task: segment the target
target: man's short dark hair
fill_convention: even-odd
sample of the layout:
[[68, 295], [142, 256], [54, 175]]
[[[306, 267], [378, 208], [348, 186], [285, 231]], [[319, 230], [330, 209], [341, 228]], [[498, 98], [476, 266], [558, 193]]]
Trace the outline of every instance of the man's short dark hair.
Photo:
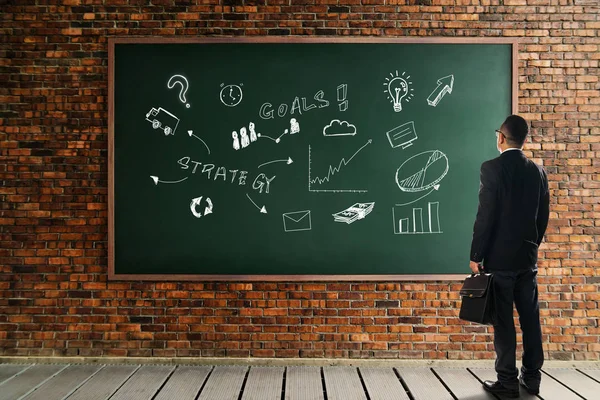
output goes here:
[[509, 144], [514, 145], [522, 146], [524, 143], [529, 132], [529, 127], [525, 119], [517, 115], [512, 115], [507, 117], [502, 126], [501, 130], [506, 134], [506, 138]]

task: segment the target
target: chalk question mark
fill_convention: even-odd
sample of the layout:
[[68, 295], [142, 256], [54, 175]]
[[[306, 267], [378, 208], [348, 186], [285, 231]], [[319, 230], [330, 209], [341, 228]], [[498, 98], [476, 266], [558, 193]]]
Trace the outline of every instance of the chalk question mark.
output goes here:
[[181, 89], [179, 94], [179, 98], [182, 103], [186, 104], [187, 109], [188, 108], [190, 107], [190, 104], [186, 103], [186, 100], [185, 95], [189, 87], [189, 84], [187, 80], [184, 76], [180, 75], [174, 75], [169, 79], [168, 84], [168, 88], [171, 89], [177, 84], [181, 84]]

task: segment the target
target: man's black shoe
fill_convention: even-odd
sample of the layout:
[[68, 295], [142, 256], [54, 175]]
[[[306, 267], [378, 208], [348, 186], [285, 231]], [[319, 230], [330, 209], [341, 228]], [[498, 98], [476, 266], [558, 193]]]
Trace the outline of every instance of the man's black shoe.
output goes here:
[[498, 381], [494, 382], [495, 381], [484, 381], [483, 386], [485, 390], [491, 393], [505, 396], [511, 398], [518, 398], [520, 394], [518, 389], [511, 389], [506, 387]]
[[539, 383], [538, 385], [534, 385], [530, 383], [525, 382], [524, 378], [521, 376], [519, 380], [521, 386], [525, 388], [526, 391], [530, 394], [535, 395], [539, 394]]

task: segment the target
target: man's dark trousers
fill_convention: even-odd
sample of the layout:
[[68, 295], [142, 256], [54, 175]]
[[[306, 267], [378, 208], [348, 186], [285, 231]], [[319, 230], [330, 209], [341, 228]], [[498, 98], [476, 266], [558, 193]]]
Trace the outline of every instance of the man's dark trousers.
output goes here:
[[496, 322], [494, 326], [494, 345], [497, 356], [496, 363], [496, 370], [499, 381], [508, 388], [518, 388], [518, 371], [516, 367], [516, 334], [513, 317], [513, 303], [515, 304], [518, 314], [523, 337], [522, 375], [526, 383], [533, 387], [539, 386], [541, 378], [540, 369], [544, 361], [539, 313], [537, 278], [537, 267], [513, 271], [493, 271], [494, 293], [496, 308]]

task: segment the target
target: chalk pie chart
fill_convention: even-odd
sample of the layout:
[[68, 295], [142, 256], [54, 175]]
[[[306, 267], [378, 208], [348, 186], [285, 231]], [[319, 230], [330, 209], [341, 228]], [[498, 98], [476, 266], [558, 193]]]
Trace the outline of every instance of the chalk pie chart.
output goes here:
[[408, 192], [412, 193], [424, 191], [433, 188], [440, 183], [447, 173], [449, 169], [448, 157], [442, 152], [438, 150], [432, 150], [417, 154], [408, 159], [400, 166], [396, 172], [395, 180], [399, 188], [404, 192]]

